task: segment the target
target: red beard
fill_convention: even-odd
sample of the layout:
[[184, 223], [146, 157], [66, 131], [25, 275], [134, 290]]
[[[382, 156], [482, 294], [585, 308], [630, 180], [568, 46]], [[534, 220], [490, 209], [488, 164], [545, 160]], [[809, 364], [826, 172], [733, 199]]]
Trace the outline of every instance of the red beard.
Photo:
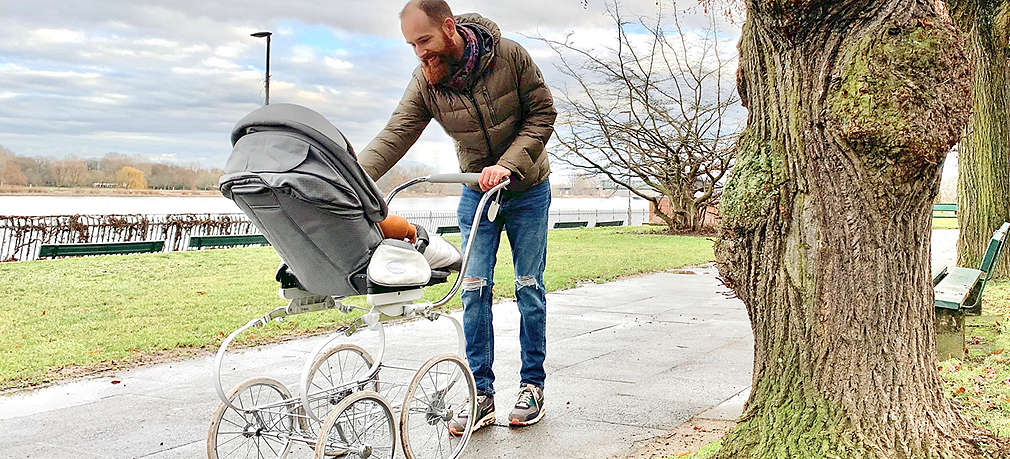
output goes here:
[[450, 69], [450, 63], [455, 60], [454, 57], [459, 49], [450, 37], [443, 32], [444, 47], [440, 51], [428, 53], [421, 58], [422, 69], [429, 83], [434, 84], [442, 83], [449, 75]]

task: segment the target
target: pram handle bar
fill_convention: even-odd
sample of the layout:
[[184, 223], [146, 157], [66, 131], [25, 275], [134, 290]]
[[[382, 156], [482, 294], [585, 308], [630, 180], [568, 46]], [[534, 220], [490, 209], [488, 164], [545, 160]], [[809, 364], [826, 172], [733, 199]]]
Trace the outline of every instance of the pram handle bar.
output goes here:
[[473, 184], [479, 183], [480, 173], [451, 173], [449, 174], [435, 174], [427, 177], [427, 181], [430, 183], [450, 183]]
[[440, 300], [434, 303], [432, 307], [439, 307], [447, 303], [458, 291], [464, 279], [473, 246], [483, 211], [489, 199], [502, 189], [509, 185], [511, 181], [510, 178], [504, 178], [501, 182], [485, 192], [482, 196], [476, 208], [472, 226], [462, 258], [460, 272], [451, 290]]
[[[480, 173], [451, 173], [449, 174], [435, 174], [427, 176], [419, 177], [410, 180], [398, 186], [389, 193], [386, 198], [387, 207], [396, 195], [403, 190], [419, 183], [450, 183], [475, 184], [479, 182]], [[504, 179], [502, 183], [508, 183]]]

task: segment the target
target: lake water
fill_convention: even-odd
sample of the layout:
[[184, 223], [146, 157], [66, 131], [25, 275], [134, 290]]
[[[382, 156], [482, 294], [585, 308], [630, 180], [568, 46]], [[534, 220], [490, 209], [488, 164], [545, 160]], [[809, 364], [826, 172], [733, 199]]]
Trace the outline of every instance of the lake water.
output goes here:
[[[7, 216], [89, 214], [159, 214], [182, 213], [237, 213], [241, 212], [231, 201], [223, 197], [143, 197], [121, 196], [5, 196], [0, 196], [0, 214]], [[593, 210], [628, 210], [629, 202], [628, 198], [570, 198], [554, 197], [550, 208], [554, 211]], [[455, 210], [459, 196], [439, 197], [396, 197], [391, 207], [393, 211], [428, 211]], [[648, 203], [641, 199], [631, 199], [630, 206], [635, 214], [648, 211]]]

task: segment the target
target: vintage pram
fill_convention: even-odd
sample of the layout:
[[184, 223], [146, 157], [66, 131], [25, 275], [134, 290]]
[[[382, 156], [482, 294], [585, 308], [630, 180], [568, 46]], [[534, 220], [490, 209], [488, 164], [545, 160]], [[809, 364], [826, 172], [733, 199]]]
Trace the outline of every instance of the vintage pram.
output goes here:
[[[385, 240], [377, 224], [387, 216], [387, 203], [401, 190], [418, 183], [475, 183], [478, 174], [447, 174], [416, 178], [394, 189], [384, 201], [374, 183], [357, 164], [353, 150], [341, 133], [321, 115], [302, 106], [278, 104], [260, 108], [240, 120], [232, 132], [233, 151], [220, 182], [221, 192], [236, 203], [280, 254], [283, 262], [277, 273], [281, 296], [290, 302], [236, 329], [222, 342], [214, 363], [214, 382], [222, 403], [213, 415], [207, 439], [208, 458], [252, 457], [263, 458], [286, 457], [296, 442], [314, 446], [315, 457], [388, 458], [394, 455], [398, 438], [406, 458], [455, 458], [463, 451], [470, 437], [476, 408], [474, 379], [463, 359], [465, 340], [458, 320], [438, 310], [459, 290], [462, 275], [440, 301], [421, 302], [423, 287], [447, 281], [448, 272], [429, 269], [422, 255], [402, 241]], [[297, 387], [290, 389], [275, 379], [264, 377], [249, 378], [226, 393], [221, 383], [223, 357], [235, 338], [248, 330], [291, 315], [334, 309], [348, 313], [357, 308], [342, 303], [343, 298], [366, 295], [367, 312], [349, 325], [340, 327], [317, 347], [304, 364]], [[417, 369], [384, 365], [385, 337], [379, 313], [392, 317], [446, 319], [453, 324], [458, 336], [458, 353], [434, 356]], [[373, 356], [355, 344], [336, 344], [342, 339], [362, 330], [373, 330], [379, 334], [379, 352]], [[468, 412], [470, 423], [460, 437], [448, 434], [448, 422], [461, 412]], [[390, 370], [415, 372], [408, 384], [390, 382]], [[477, 209], [483, 209], [492, 195], [507, 185], [507, 180], [484, 194]], [[463, 252], [461, 271], [465, 272], [470, 250]]]

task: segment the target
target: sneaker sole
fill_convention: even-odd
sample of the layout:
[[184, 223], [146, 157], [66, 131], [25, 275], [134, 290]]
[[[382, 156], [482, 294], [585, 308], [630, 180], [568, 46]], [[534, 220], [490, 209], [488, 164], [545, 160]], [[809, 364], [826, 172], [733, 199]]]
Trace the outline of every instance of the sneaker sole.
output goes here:
[[519, 427], [528, 426], [536, 423], [540, 421], [544, 415], [546, 410], [542, 406], [539, 413], [534, 419], [526, 421], [520, 421], [515, 419], [511, 420], [509, 425], [512, 427]]
[[[484, 417], [477, 421], [472, 428], [473, 432], [475, 432], [481, 428], [493, 424], [495, 421], [495, 413], [491, 412]], [[450, 433], [455, 436], [462, 436], [463, 432], [456, 431], [455, 429], [450, 427], [449, 430]]]

